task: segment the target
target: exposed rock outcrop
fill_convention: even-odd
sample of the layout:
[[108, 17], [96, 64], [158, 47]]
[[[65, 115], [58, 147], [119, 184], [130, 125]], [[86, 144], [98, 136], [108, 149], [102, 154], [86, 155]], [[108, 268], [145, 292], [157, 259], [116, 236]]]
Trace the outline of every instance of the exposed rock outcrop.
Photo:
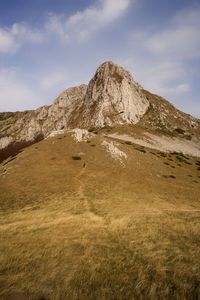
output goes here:
[[71, 130], [77, 128], [82, 128], [87, 129], [94, 127], [114, 126], [126, 124], [139, 124], [143, 127], [148, 129], [162, 131], [164, 134], [177, 135], [190, 140], [194, 136], [200, 136], [200, 121], [178, 110], [166, 100], [158, 96], [145, 91], [133, 78], [130, 73], [121, 67], [111, 62], [104, 62], [97, 70], [94, 76], [88, 85], [81, 85], [77, 87], [73, 87], [66, 90], [54, 101], [52, 105], [41, 107], [35, 110], [22, 112], [10, 113], [0, 113], [0, 158], [3, 149], [6, 154], [5, 149], [9, 147], [9, 155], [12, 149], [20, 149], [20, 145], [26, 145], [47, 137], [61, 130]]
[[79, 118], [77, 121], [79, 127], [87, 127], [92, 126], [96, 127], [111, 126], [122, 124], [136, 124], [148, 109], [149, 103], [145, 96], [141, 92], [142, 87], [138, 83], [134, 81], [130, 73], [121, 67], [110, 62], [104, 62], [98, 69], [94, 77], [89, 83], [84, 101], [79, 111]]

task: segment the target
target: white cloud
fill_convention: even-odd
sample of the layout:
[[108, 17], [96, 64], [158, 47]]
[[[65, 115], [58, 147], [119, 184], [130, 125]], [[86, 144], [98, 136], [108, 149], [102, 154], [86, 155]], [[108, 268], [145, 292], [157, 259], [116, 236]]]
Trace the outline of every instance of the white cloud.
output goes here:
[[112, 22], [123, 14], [127, 9], [130, 3], [130, 0], [99, 0], [96, 4], [87, 8], [83, 11], [82, 12], [78, 12], [70, 17], [69, 18], [67, 22], [68, 24], [73, 25], [77, 24], [78, 23], [83, 23], [94, 22], [93, 27], [105, 25]]
[[15, 52], [19, 45], [16, 42], [13, 36], [10, 32], [9, 30], [6, 30], [2, 28], [0, 28], [0, 52], [5, 53], [10, 53]]
[[57, 85], [65, 83], [66, 79], [65, 75], [61, 73], [53, 73], [51, 76], [51, 74], [46, 76], [41, 80], [41, 84], [42, 88], [46, 89], [55, 88]]
[[71, 40], [77, 39], [81, 41], [87, 38], [89, 34], [101, 27], [107, 26], [109, 24], [113, 22], [117, 19], [126, 11], [130, 4], [131, 0], [97, 0], [94, 5], [88, 7], [84, 10], [76, 13], [67, 18], [64, 14], [61, 15], [50, 13], [47, 20], [40, 29], [32, 28], [27, 24], [22, 22], [13, 24], [10, 28], [0, 28], [0, 53], [14, 53], [19, 48], [23, 46], [24, 44], [29, 43], [37, 44], [42, 42], [47, 39], [50, 39], [50, 34], [54, 34], [59, 37], [62, 42], [67, 42], [71, 37]]
[[[185, 82], [186, 76], [187, 78], [187, 73], [185, 69], [183, 64], [176, 62], [165, 62], [163, 63], [155, 64], [154, 66], [150, 68], [150, 66], [146, 68], [143, 67], [143, 70], [140, 71], [140, 76], [144, 78], [143, 82], [145, 87], [155, 93], [157, 93], [166, 97], [167, 97], [172, 94], [183, 94], [189, 92], [191, 88], [189, 83]], [[183, 82], [180, 83], [180, 78]]]
[[16, 23], [11, 26], [11, 28], [0, 28], [0, 52], [5, 53], [13, 53], [19, 48], [26, 43], [31, 43], [35, 44], [40, 43], [44, 40], [44, 36], [43, 33], [38, 31], [39, 30], [32, 29], [27, 25], [24, 23]]
[[158, 87], [158, 91], [163, 95], [176, 94], [181, 94], [189, 92], [191, 89], [190, 85], [186, 83], [184, 84], [180, 84], [173, 87], [169, 86], [171, 87], [166, 87], [162, 86]]
[[104, 27], [113, 22], [121, 16], [126, 11], [130, 4], [131, 0], [97, 0], [94, 5], [87, 7], [84, 11], [79, 11], [72, 15], [67, 18], [63, 15], [50, 14], [45, 26], [47, 32], [56, 33], [64, 43], [69, 39], [74, 39], [83, 40], [89, 36], [89, 34], [102, 27]]
[[45, 23], [45, 28], [48, 34], [49, 33], [53, 33], [59, 36], [60, 39], [65, 42], [67, 41], [69, 37], [68, 34], [67, 29], [65, 25], [65, 22], [63, 22], [63, 17], [55, 14], [49, 14], [49, 15], [46, 25]]
[[27, 25], [24, 23], [14, 23], [10, 31], [10, 33], [17, 41], [21, 41], [21, 43], [28, 42], [30, 42], [34, 44], [40, 43], [44, 40], [44, 36], [43, 33], [38, 30], [34, 29], [32, 29]]
[[169, 26], [164, 30], [154, 35], [147, 40], [147, 45], [148, 49], [157, 54], [161, 54], [168, 55], [178, 60], [193, 59], [200, 59], [200, 33], [200, 6], [197, 6], [190, 9], [179, 12], [170, 22]]
[[36, 102], [38, 98], [39, 98], [37, 94], [35, 93], [33, 88], [25, 84], [20, 78], [18, 70], [13, 68], [9, 68], [11, 69], [0, 69], [0, 88], [1, 92], [0, 103], [0, 111], [10, 111], [22, 109], [26, 109], [32, 107], [32, 104]]

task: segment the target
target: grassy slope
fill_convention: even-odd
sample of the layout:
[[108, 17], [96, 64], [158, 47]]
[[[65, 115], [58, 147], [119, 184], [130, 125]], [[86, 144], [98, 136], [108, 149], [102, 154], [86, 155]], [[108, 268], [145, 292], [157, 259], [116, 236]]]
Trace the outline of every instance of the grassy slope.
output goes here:
[[[103, 149], [101, 145], [102, 137], [99, 133], [91, 143], [75, 143], [69, 135], [52, 138], [29, 147], [12, 160], [8, 160], [0, 165], [0, 198], [2, 210], [1, 219], [1, 241], [0, 245], [1, 261], [1, 298], [6, 299], [27, 299], [26, 294], [32, 299], [86, 299], [197, 299], [200, 295], [199, 287], [200, 267], [199, 259], [200, 233], [199, 219], [200, 209], [199, 193], [200, 175], [197, 158], [184, 159], [190, 164], [179, 161], [175, 155], [163, 155], [157, 151], [147, 149], [144, 154], [138, 146], [119, 143], [119, 148], [128, 154], [128, 160], [125, 167], [114, 161]], [[73, 160], [71, 156], [81, 154], [82, 160]], [[165, 177], [171, 175], [177, 178]]]

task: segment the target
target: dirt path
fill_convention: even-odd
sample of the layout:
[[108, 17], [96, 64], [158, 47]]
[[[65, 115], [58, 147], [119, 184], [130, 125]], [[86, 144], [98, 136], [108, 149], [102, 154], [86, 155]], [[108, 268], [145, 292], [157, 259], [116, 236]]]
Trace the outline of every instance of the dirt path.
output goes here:
[[77, 190], [78, 196], [81, 198], [79, 199], [83, 199], [84, 207], [86, 211], [87, 212], [91, 212], [91, 209], [88, 201], [84, 193], [84, 184], [82, 180], [81, 179], [85, 174], [86, 173], [86, 169], [85, 162], [83, 167], [76, 177], [77, 183], [78, 181], [78, 183], [77, 187], [78, 186]]

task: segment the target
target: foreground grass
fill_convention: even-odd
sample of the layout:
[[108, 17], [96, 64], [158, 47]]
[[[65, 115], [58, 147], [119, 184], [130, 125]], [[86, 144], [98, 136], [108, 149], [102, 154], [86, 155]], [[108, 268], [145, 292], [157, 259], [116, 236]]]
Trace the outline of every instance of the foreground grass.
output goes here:
[[[61, 139], [48, 140], [26, 149], [14, 159], [0, 166], [0, 201], [2, 210], [0, 228], [0, 298], [4, 300], [104, 300], [164, 299], [177, 300], [200, 299], [200, 237], [199, 172], [197, 168], [198, 161], [191, 157], [186, 160], [191, 164], [180, 163], [175, 155], [166, 155], [146, 149], [144, 153], [135, 149], [133, 145], [124, 144], [120, 146], [129, 156], [126, 167], [116, 163], [101, 148], [101, 140], [95, 140], [96, 148], [86, 144], [76, 143], [68, 137]], [[81, 160], [73, 160], [72, 155], [81, 155]]]
[[20, 293], [32, 299], [39, 299], [43, 297], [47, 299], [199, 299], [200, 294], [199, 283], [200, 268], [199, 259], [199, 249], [200, 241], [199, 237], [200, 225], [198, 212], [148, 212], [144, 213], [136, 212], [130, 216], [115, 218], [100, 217], [90, 212], [71, 214], [63, 209], [63, 213], [49, 209], [49, 211], [39, 210], [29, 211], [12, 216], [13, 223], [4, 222], [1, 227], [1, 272], [2, 276], [1, 287], [1, 299], [9, 299], [8, 295]]

